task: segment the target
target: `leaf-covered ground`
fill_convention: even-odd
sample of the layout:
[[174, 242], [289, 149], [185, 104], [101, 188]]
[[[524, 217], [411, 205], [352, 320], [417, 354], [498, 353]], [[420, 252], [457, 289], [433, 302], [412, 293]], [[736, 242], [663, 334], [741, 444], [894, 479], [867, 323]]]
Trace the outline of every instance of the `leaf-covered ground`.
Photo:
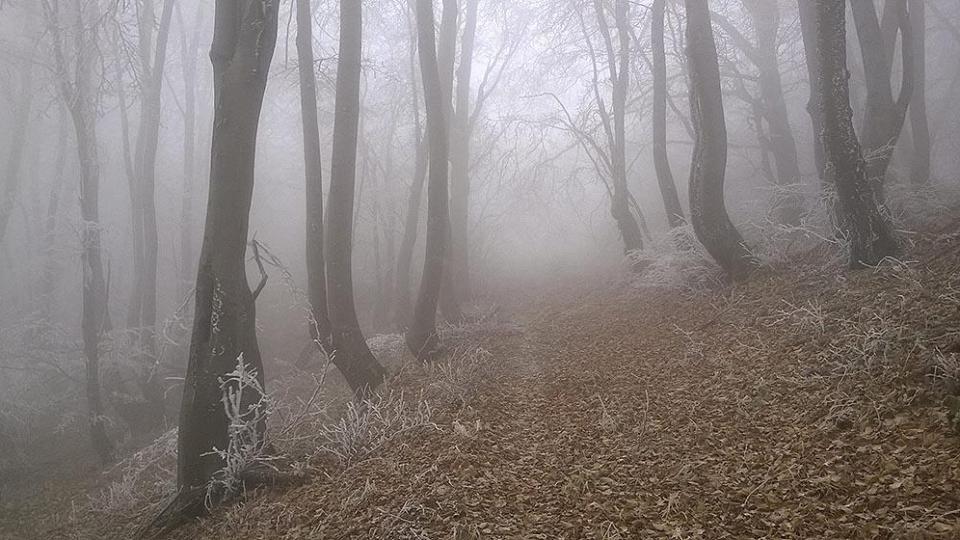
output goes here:
[[[638, 289], [624, 283], [560, 300], [542, 301], [521, 319], [523, 332], [491, 336], [485, 345], [499, 361], [465, 405], [442, 408], [433, 418], [434, 425], [403, 432], [365, 459], [344, 468], [321, 466], [310, 482], [297, 488], [250, 493], [244, 502], [180, 529], [174, 538], [301, 539], [456, 539], [779, 538], [960, 538], [960, 445], [950, 415], [960, 376], [960, 237], [956, 234], [931, 235], [910, 257], [918, 260], [853, 274], [792, 271], [772, 272], [745, 284], [701, 293]], [[95, 538], [125, 537], [131, 529], [120, 534], [99, 522]], [[43, 537], [86, 537], [84, 531], [60, 529]]]

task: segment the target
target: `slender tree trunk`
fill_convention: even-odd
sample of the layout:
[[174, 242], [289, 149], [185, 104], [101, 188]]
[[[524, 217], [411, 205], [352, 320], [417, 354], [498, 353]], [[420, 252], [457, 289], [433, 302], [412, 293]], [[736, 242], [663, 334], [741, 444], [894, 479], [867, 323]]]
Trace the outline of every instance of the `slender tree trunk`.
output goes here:
[[652, 7], [651, 38], [653, 73], [653, 158], [659, 186], [665, 209], [669, 226], [673, 228], [682, 225], [685, 220], [676, 185], [670, 166], [666, 143], [667, 75], [664, 33], [666, 0], [654, 0]]
[[192, 29], [189, 37], [182, 17], [179, 21], [181, 29], [181, 61], [184, 86], [184, 139], [183, 143], [184, 163], [181, 199], [180, 236], [180, 262], [179, 297], [185, 297], [193, 286], [196, 272], [196, 263], [194, 249], [194, 213], [193, 202], [197, 160], [196, 154], [197, 140], [196, 128], [197, 124], [197, 60], [200, 49], [201, 30], [205, 8], [201, 5], [197, 8]]
[[437, 58], [432, 0], [417, 0], [418, 45], [427, 116], [427, 130], [430, 148], [426, 245], [426, 254], [419, 295], [416, 303], [412, 324], [406, 335], [406, 342], [411, 352], [424, 362], [436, 353], [439, 344], [436, 329], [436, 311], [442, 285], [449, 229], [448, 190], [448, 138], [445, 100]]
[[335, 363], [352, 389], [359, 394], [375, 389], [384, 379], [386, 372], [373, 356], [360, 329], [355, 306], [352, 270], [352, 242], [358, 134], [360, 117], [360, 93], [362, 38], [362, 4], [360, 0], [340, 0], [340, 38], [336, 88], [333, 151], [326, 229], [326, 248], [328, 311], [330, 319]]
[[478, 0], [466, 0], [464, 30], [462, 35], [460, 61], [457, 73], [456, 106], [452, 122], [450, 164], [451, 169], [450, 187], [451, 236], [449, 273], [455, 297], [463, 300], [471, 295], [469, 269], [469, 240], [468, 236], [470, 184], [469, 171], [471, 131], [469, 126], [472, 67], [477, 26], [478, 8]]
[[409, 193], [402, 237], [398, 255], [396, 279], [396, 309], [394, 319], [397, 329], [406, 332], [412, 317], [410, 286], [410, 270], [418, 232], [421, 200], [427, 171], [428, 143], [422, 132], [420, 112], [420, 99], [417, 80], [417, 30], [415, 21], [410, 21], [410, 35], [409, 54], [414, 126], [415, 154], [414, 172]]
[[821, 74], [817, 87], [821, 104], [820, 118], [823, 128], [823, 140], [827, 165], [835, 179], [840, 215], [840, 227], [850, 243], [850, 267], [857, 268], [879, 264], [883, 258], [897, 254], [898, 246], [882, 207], [870, 185], [867, 165], [854, 129], [849, 95], [846, 45], [845, 0], [816, 0], [817, 44]]
[[798, 0], [800, 17], [801, 32], [804, 49], [806, 66], [808, 75], [809, 97], [806, 107], [812, 125], [814, 148], [814, 157], [815, 165], [819, 179], [823, 182], [827, 181], [824, 164], [824, 151], [821, 139], [822, 129], [820, 122], [820, 110], [819, 97], [816, 87], [821, 75], [817, 45], [816, 8], [815, 1], [807, 0]]
[[65, 183], [65, 176], [64, 171], [67, 153], [68, 119], [62, 111], [58, 123], [59, 129], [57, 147], [57, 153], [52, 174], [52, 180], [47, 205], [44, 227], [44, 236], [45, 250], [40, 289], [43, 299], [42, 317], [49, 324], [53, 319], [56, 291], [56, 284], [60, 268], [56, 255], [56, 237], [60, 214], [59, 210], [61, 193]]
[[913, 149], [910, 167], [911, 183], [916, 186], [924, 186], [930, 183], [931, 153], [930, 131], [928, 123], [926, 97], [926, 25], [925, 0], [909, 0], [909, 13], [912, 27], [911, 38], [913, 42], [913, 92], [909, 107], [911, 130], [913, 138]]
[[742, 238], [728, 216], [724, 201], [724, 182], [727, 157], [727, 137], [716, 47], [713, 34], [707, 0], [685, 0], [687, 19], [686, 33], [688, 66], [691, 92], [690, 101], [696, 136], [690, 179], [690, 214], [695, 233], [706, 249], [732, 279], [744, 279], [758, 263], [746, 247]]
[[19, 92], [17, 102], [14, 106], [14, 120], [12, 126], [12, 142], [3, 173], [2, 193], [0, 193], [0, 244], [4, 242], [7, 227], [22, 185], [23, 169], [23, 156], [31, 125], [30, 117], [35, 90], [33, 86], [33, 58], [27, 57], [19, 73]]
[[[197, 276], [193, 332], [183, 394], [178, 439], [178, 486], [183, 497], [189, 497], [189, 512], [203, 511], [193, 498], [202, 496], [209, 481], [225, 464], [212, 448], [227, 449], [229, 421], [222, 404], [221, 379], [236, 368], [239, 359], [256, 371], [262, 384], [264, 375], [257, 337], [255, 299], [247, 280], [245, 259], [254, 180], [254, 167], [258, 126], [268, 74], [276, 42], [278, 3], [264, 0], [217, 0], [213, 40], [210, 53], [214, 77], [214, 113], [209, 193], [204, 235]], [[247, 392], [249, 399], [259, 399]]]
[[[459, 0], [442, 0], [443, 7], [437, 49], [438, 65], [441, 81], [445, 127], [448, 140], [447, 144], [448, 152], [452, 145], [453, 126], [455, 115], [453, 104], [454, 81], [457, 46], [457, 33], [459, 26]], [[463, 319], [458, 292], [454, 282], [454, 276], [450, 269], [454, 263], [452, 247], [453, 237], [452, 227], [447, 226], [447, 248], [445, 254], [447, 271], [443, 272], [441, 290], [439, 299], [440, 311], [449, 322], [457, 323]], [[449, 183], [449, 163], [447, 170]]]
[[330, 336], [330, 323], [327, 311], [326, 275], [323, 244], [324, 240], [323, 221], [323, 195], [320, 138], [318, 119], [312, 29], [313, 20], [310, 0], [296, 0], [298, 65], [299, 69], [301, 114], [305, 163], [306, 199], [306, 253], [308, 296], [311, 312], [309, 326], [311, 339], [319, 345], [328, 343]]

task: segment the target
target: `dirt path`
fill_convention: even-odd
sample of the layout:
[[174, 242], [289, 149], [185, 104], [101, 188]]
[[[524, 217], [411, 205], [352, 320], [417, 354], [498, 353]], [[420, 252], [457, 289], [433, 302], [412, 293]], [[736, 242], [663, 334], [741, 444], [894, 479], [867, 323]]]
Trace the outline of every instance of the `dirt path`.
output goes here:
[[956, 538], [960, 531], [960, 447], [949, 425], [940, 390], [930, 384], [930, 361], [960, 352], [957, 306], [939, 294], [913, 305], [904, 292], [960, 290], [956, 259], [939, 257], [936, 264], [836, 280], [798, 276], [762, 278], [746, 286], [684, 298], [674, 293], [611, 290], [540, 310], [528, 320], [523, 334], [494, 340], [491, 347], [504, 362], [466, 409], [441, 418], [438, 429], [407, 438], [338, 476], [282, 494], [258, 497], [244, 507], [184, 531], [184, 537], [289, 538], [571, 539], [590, 538]]

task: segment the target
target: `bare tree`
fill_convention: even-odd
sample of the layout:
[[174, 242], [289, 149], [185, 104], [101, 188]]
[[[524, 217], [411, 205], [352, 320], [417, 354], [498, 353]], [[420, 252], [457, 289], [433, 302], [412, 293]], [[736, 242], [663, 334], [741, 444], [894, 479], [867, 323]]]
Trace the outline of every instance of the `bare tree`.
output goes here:
[[[850, 4], [857, 33], [865, 75], [867, 95], [863, 119], [862, 138], [863, 148], [869, 156], [867, 174], [878, 193], [882, 195], [882, 184], [897, 142], [904, 124], [914, 85], [915, 72], [910, 20], [905, 0], [886, 0], [881, 22], [878, 18], [876, 7], [872, 1], [855, 1]], [[902, 37], [901, 41], [903, 68], [899, 94], [895, 99], [891, 79], [893, 71], [895, 45], [898, 32]]]
[[870, 185], [867, 165], [854, 129], [849, 95], [845, 19], [845, 0], [816, 0], [817, 46], [821, 76], [817, 82], [826, 166], [836, 185], [841, 231], [848, 239], [850, 246], [850, 267], [855, 268], [877, 265], [884, 258], [898, 253], [899, 248], [881, 202]]
[[360, 92], [362, 41], [362, 6], [360, 0], [340, 0], [340, 30], [331, 175], [325, 238], [329, 313], [335, 364], [355, 392], [362, 393], [376, 388], [384, 379], [386, 372], [373, 356], [360, 329], [355, 307], [352, 268], [352, 245], [358, 130], [360, 115]]
[[817, 172], [821, 182], [826, 180], [824, 167], [825, 163], [823, 146], [821, 141], [822, 131], [820, 123], [820, 113], [819, 94], [816, 87], [821, 75], [819, 63], [819, 56], [817, 47], [816, 6], [814, 1], [806, 0], [798, 0], [802, 41], [804, 49], [806, 66], [808, 75], [809, 97], [806, 107], [812, 126], [814, 146], [814, 159]]
[[437, 352], [436, 311], [442, 285], [449, 231], [448, 190], [448, 137], [446, 115], [449, 108], [445, 107], [443, 87], [437, 56], [432, 0], [417, 0], [416, 7], [418, 34], [418, 47], [425, 101], [429, 147], [428, 212], [426, 238], [426, 254], [420, 288], [411, 326], [406, 335], [406, 342], [411, 352], [423, 361], [430, 358]]
[[796, 144], [790, 124], [777, 55], [779, 50], [780, 10], [776, 0], [741, 0], [750, 16], [755, 33], [755, 41], [751, 41], [732, 23], [722, 15], [714, 14], [714, 18], [737, 47], [757, 69], [759, 90], [762, 104], [760, 111], [768, 127], [765, 143], [773, 155], [776, 166], [775, 180], [782, 192], [777, 194], [773, 206], [774, 215], [779, 222], [787, 224], [799, 224], [803, 211], [803, 199], [795, 189], [801, 179]]
[[193, 285], [195, 273], [194, 232], [194, 209], [193, 204], [197, 157], [196, 158], [197, 138], [196, 132], [197, 120], [197, 66], [200, 48], [201, 29], [204, 18], [205, 6], [198, 5], [189, 34], [180, 11], [180, 4], [176, 4], [180, 35], [181, 61], [184, 93], [183, 108], [184, 129], [183, 152], [183, 184], [181, 196], [180, 239], [180, 297], [186, 296]]
[[653, 88], [653, 157], [659, 188], [663, 199], [669, 227], [681, 226], [685, 221], [674, 178], [671, 170], [667, 151], [666, 124], [667, 94], [667, 74], [664, 32], [666, 0], [654, 0], [652, 7], [651, 35]]
[[[80, 167], [80, 195], [81, 225], [82, 309], [81, 324], [85, 365], [86, 395], [93, 447], [102, 463], [113, 461], [115, 449], [107, 434], [100, 386], [100, 339], [110, 323], [107, 311], [107, 292], [102, 256], [99, 202], [100, 164], [96, 124], [98, 103], [97, 88], [95, 84], [96, 70], [100, 60], [100, 23], [101, 11], [98, 1], [73, 1], [69, 13], [62, 13], [60, 0], [42, 0], [45, 18], [51, 38], [59, 95], [70, 114], [73, 123]], [[72, 43], [67, 45], [67, 37], [72, 34]]]
[[[23, 155], [32, 125], [31, 118], [32, 107], [35, 91], [33, 80], [33, 71], [34, 63], [32, 46], [30, 51], [23, 52], [23, 59], [19, 68], [18, 87], [16, 92], [15, 103], [10, 104], [15, 112], [11, 132], [16, 134], [13, 139], [0, 180], [0, 236], [0, 245], [5, 237], [6, 230], [23, 182]], [[34, 17], [28, 9], [28, 18], [31, 22]]]
[[[222, 404], [221, 382], [237, 365], [239, 359], [256, 372], [262, 384], [264, 378], [256, 327], [256, 297], [246, 278], [245, 261], [253, 189], [257, 134], [267, 79], [276, 42], [278, 3], [268, 0], [217, 0], [210, 56], [214, 75], [214, 114], [209, 195], [205, 227], [196, 285], [194, 324], [182, 401], [178, 439], [178, 477], [179, 500], [170, 508], [176, 519], [202, 512], [204, 495], [211, 479], [224, 465], [222, 458], [211, 450], [227, 448], [229, 420]], [[245, 399], [258, 399], [246, 392]]]
[[910, 165], [911, 184], [918, 186], [929, 184], [931, 163], [931, 144], [927, 113], [926, 78], [926, 10], [924, 0], [909, 0], [908, 6], [911, 25], [911, 33], [913, 57], [913, 93], [910, 100], [909, 110], [911, 130], [913, 145], [912, 159]]
[[309, 330], [312, 340], [318, 345], [327, 343], [330, 336], [330, 323], [327, 311], [326, 275], [323, 244], [324, 240], [323, 221], [323, 199], [320, 136], [318, 119], [312, 29], [313, 20], [310, 0], [296, 0], [298, 66], [300, 83], [301, 116], [303, 136], [306, 190], [306, 252], [308, 295], [310, 310]]
[[716, 46], [713, 35], [710, 12], [706, 0], [685, 0], [687, 19], [686, 33], [688, 70], [689, 70], [691, 115], [696, 135], [690, 179], [690, 209], [691, 219], [696, 235], [711, 255], [732, 279], [741, 279], [758, 265], [727, 213], [724, 201], [724, 183], [727, 160], [727, 136]]

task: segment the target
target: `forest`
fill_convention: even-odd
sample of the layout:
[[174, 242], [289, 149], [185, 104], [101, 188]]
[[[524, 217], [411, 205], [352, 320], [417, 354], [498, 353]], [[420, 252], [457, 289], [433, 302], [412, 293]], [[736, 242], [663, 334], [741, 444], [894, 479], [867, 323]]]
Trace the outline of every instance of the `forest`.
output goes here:
[[0, 365], [0, 539], [485, 539], [960, 538], [960, 106], [960, 3], [940, 0], [0, 0]]

